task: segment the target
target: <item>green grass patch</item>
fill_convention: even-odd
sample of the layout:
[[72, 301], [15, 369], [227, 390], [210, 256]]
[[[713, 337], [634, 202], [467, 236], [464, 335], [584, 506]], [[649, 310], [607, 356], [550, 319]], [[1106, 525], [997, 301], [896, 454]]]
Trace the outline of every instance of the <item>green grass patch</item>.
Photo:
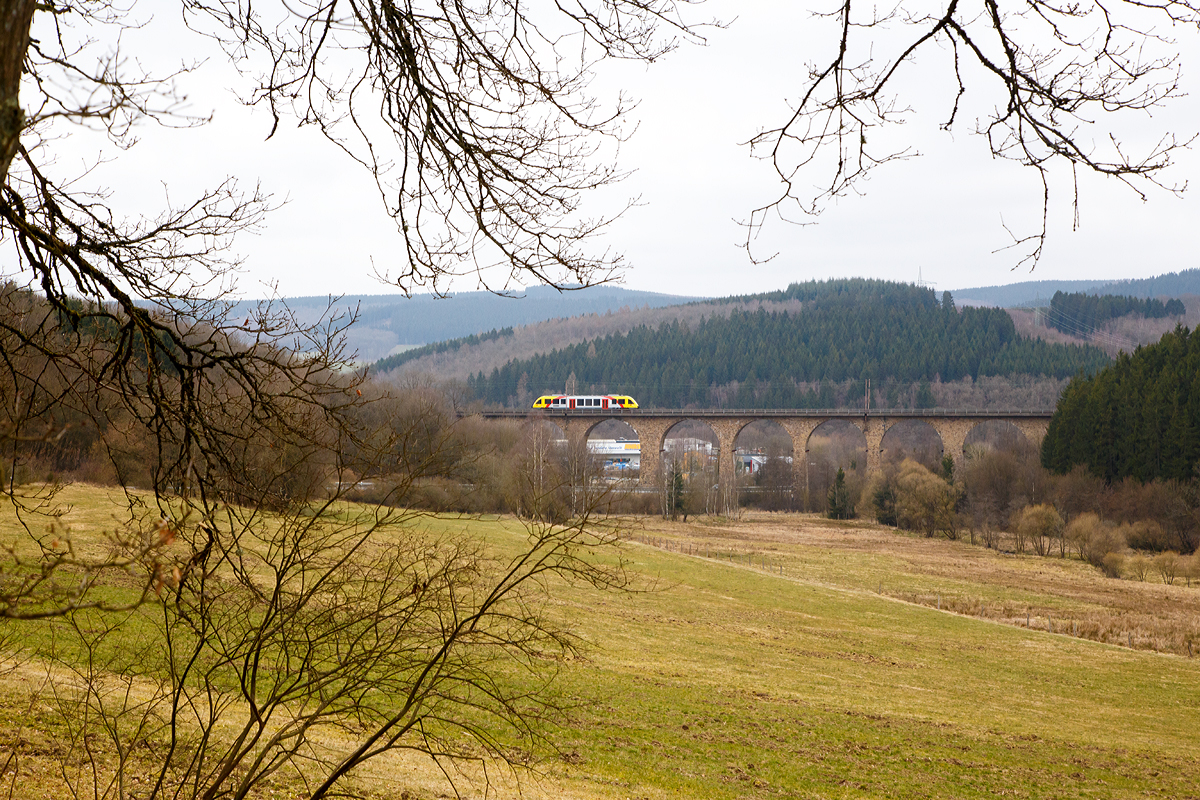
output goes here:
[[[752, 524], [666, 526], [644, 533], [691, 545], [691, 553], [752, 554], [783, 574], [726, 558], [704, 558], [631, 542], [621, 550], [641, 592], [616, 593], [551, 581], [545, 611], [588, 642], [580, 657], [560, 662], [557, 690], [575, 709], [551, 735], [560, 751], [540, 764], [546, 779], [530, 786], [533, 794], [587, 798], [962, 797], [1200, 797], [1200, 663], [1187, 658], [1026, 628], [1012, 614], [1021, 607], [1064, 615], [1138, 613], [1164, 620], [1190, 616], [1200, 590], [1105, 581], [1078, 561], [1006, 557], [962, 543], [935, 542], [866, 526], [824, 527], [800, 516]], [[501, 557], [519, 552], [527, 532], [512, 518], [430, 517], [412, 522], [432, 534], [480, 537]], [[103, 529], [104, 502], [88, 498], [74, 506], [79, 531]], [[18, 623], [29, 652], [44, 653], [53, 625]], [[8, 677], [0, 730], [12, 730], [22, 707]], [[396, 773], [393, 796], [433, 797]], [[129, 616], [122, 636], [145, 637], [146, 617]], [[618, 554], [604, 551], [594, 557], [612, 562]], [[989, 605], [1012, 613], [977, 613]], [[932, 608], [939, 596], [948, 610]]]

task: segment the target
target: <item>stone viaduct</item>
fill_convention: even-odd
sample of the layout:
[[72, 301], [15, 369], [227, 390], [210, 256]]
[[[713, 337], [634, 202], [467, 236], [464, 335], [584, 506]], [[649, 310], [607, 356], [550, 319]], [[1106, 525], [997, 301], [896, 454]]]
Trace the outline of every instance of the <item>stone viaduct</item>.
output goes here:
[[865, 435], [868, 473], [877, 471], [883, 463], [883, 438], [892, 426], [906, 420], [917, 420], [928, 424], [940, 436], [944, 453], [950, 454], [958, 465], [963, 461], [965, 438], [976, 425], [991, 420], [1009, 422], [1034, 444], [1039, 444], [1046, 433], [1053, 411], [988, 411], [944, 409], [901, 410], [713, 410], [578, 409], [567, 411], [494, 411], [481, 413], [486, 418], [544, 419], [558, 425], [572, 442], [586, 438], [593, 427], [605, 420], [618, 419], [630, 425], [637, 434], [641, 445], [640, 483], [644, 486], [656, 485], [666, 438], [671, 428], [685, 420], [699, 420], [709, 425], [717, 436], [719, 480], [724, 483], [735, 474], [735, 444], [738, 434], [749, 424], [762, 420], [776, 421], [793, 441], [793, 463], [797, 485], [806, 485], [809, 439], [819, 426], [831, 420], [844, 420], [856, 426]]

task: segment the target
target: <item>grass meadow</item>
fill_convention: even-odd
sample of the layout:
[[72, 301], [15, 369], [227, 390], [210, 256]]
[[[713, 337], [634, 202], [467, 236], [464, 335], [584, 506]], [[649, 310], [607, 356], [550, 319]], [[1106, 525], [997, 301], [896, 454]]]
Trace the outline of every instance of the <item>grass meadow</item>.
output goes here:
[[[623, 556], [638, 578], [639, 591], [613, 594], [565, 584], [549, 585], [548, 610], [588, 642], [578, 658], [561, 663], [556, 686], [574, 710], [549, 736], [555, 747], [513, 774], [499, 770], [489, 792], [477, 768], [460, 775], [456, 789], [465, 797], [608, 798], [961, 798], [982, 797], [1081, 798], [1131, 797], [1200, 798], [1200, 660], [1187, 657], [1189, 643], [1200, 652], [1200, 588], [1110, 580], [1076, 560], [1006, 555], [968, 544], [909, 536], [868, 524], [831, 522], [809, 515], [761, 515], [734, 522], [671, 523], [655, 519], [631, 521]], [[29, 797], [54, 795], [52, 712], [29, 706], [39, 666], [35, 657], [0, 679], [0, 746], [23, 755], [16, 769]], [[358, 776], [357, 789], [370, 796], [400, 798], [453, 797], [455, 791], [437, 769], [421, 758], [398, 755], [375, 763]], [[78, 538], [97, 535], [120, 519], [105, 490], [71, 486], [62, 497], [73, 506], [63, 520]], [[499, 552], [519, 547], [525, 532], [514, 519], [442, 519], [419, 523], [484, 536]], [[40, 634], [34, 623], [9, 623], [12, 648], [36, 649]], [[0, 523], [11, 539], [11, 515]], [[292, 796], [286, 783], [273, 796]]]

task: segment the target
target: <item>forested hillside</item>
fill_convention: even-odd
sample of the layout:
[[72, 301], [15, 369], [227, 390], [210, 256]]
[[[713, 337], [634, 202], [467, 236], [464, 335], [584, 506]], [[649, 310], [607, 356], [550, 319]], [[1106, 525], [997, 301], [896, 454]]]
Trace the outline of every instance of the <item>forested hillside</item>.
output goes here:
[[1057, 345], [1018, 336], [1009, 314], [999, 309], [956, 309], [948, 294], [940, 304], [931, 290], [913, 286], [857, 279], [799, 284], [765, 298], [796, 304], [796, 311], [734, 310], [727, 316], [709, 316], [692, 325], [675, 321], [597, 338], [527, 359], [515, 359], [487, 374], [479, 372], [467, 382], [475, 397], [489, 404], [522, 406], [537, 394], [561, 391], [573, 375], [577, 392], [619, 391], [634, 394], [644, 406], [669, 407], [733, 405], [752, 408], [830, 407], [839, 401], [832, 385], [872, 380], [891, 387], [894, 396], [881, 398], [884, 405], [934, 405], [927, 388], [913, 395], [901, 389], [929, 382], [1021, 374], [1061, 378], [1096, 370], [1110, 361], [1103, 352], [1091, 346]]
[[1181, 300], [1174, 298], [1165, 302], [1156, 298], [1142, 298], [1125, 295], [1100, 295], [1085, 293], [1066, 293], [1059, 291], [1052, 297], [1046, 321], [1049, 326], [1068, 334], [1086, 337], [1110, 321], [1133, 313], [1149, 319], [1159, 319], [1167, 317], [1182, 317], [1186, 310]]
[[1093, 376], [1074, 379], [1062, 396], [1043, 446], [1043, 464], [1051, 470], [1066, 472], [1076, 465], [1086, 465], [1093, 474], [1110, 481], [1130, 476], [1146, 481], [1158, 478], [1192, 479], [1200, 456], [1200, 334], [1181, 327], [1163, 336], [1158, 344], [1139, 348], [1133, 355], [1121, 354], [1113, 364]]
[[656, 327], [674, 321], [693, 327], [705, 319], [716, 316], [727, 316], [735, 310], [799, 311], [801, 305], [795, 301], [777, 302], [756, 300], [733, 303], [700, 302], [656, 308], [623, 308], [613, 312], [593, 313], [514, 327], [510, 336], [505, 329], [494, 330], [475, 337], [466, 337], [440, 342], [376, 362], [371, 369], [378, 374], [394, 371], [432, 375], [441, 380], [465, 380], [481, 371], [486, 374], [512, 360], [522, 360], [610, 335], [625, 334], [641, 326]]

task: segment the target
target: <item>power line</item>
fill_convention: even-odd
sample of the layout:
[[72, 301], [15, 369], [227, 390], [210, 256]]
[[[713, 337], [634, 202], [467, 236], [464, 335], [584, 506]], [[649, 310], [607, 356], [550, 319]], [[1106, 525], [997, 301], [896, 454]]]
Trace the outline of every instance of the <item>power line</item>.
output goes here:
[[1116, 349], [1131, 352], [1136, 346], [1134, 342], [1128, 338], [1111, 333], [1051, 305], [1037, 310], [1046, 312], [1045, 319], [1049, 322], [1049, 326], [1076, 337], [1099, 341]]

